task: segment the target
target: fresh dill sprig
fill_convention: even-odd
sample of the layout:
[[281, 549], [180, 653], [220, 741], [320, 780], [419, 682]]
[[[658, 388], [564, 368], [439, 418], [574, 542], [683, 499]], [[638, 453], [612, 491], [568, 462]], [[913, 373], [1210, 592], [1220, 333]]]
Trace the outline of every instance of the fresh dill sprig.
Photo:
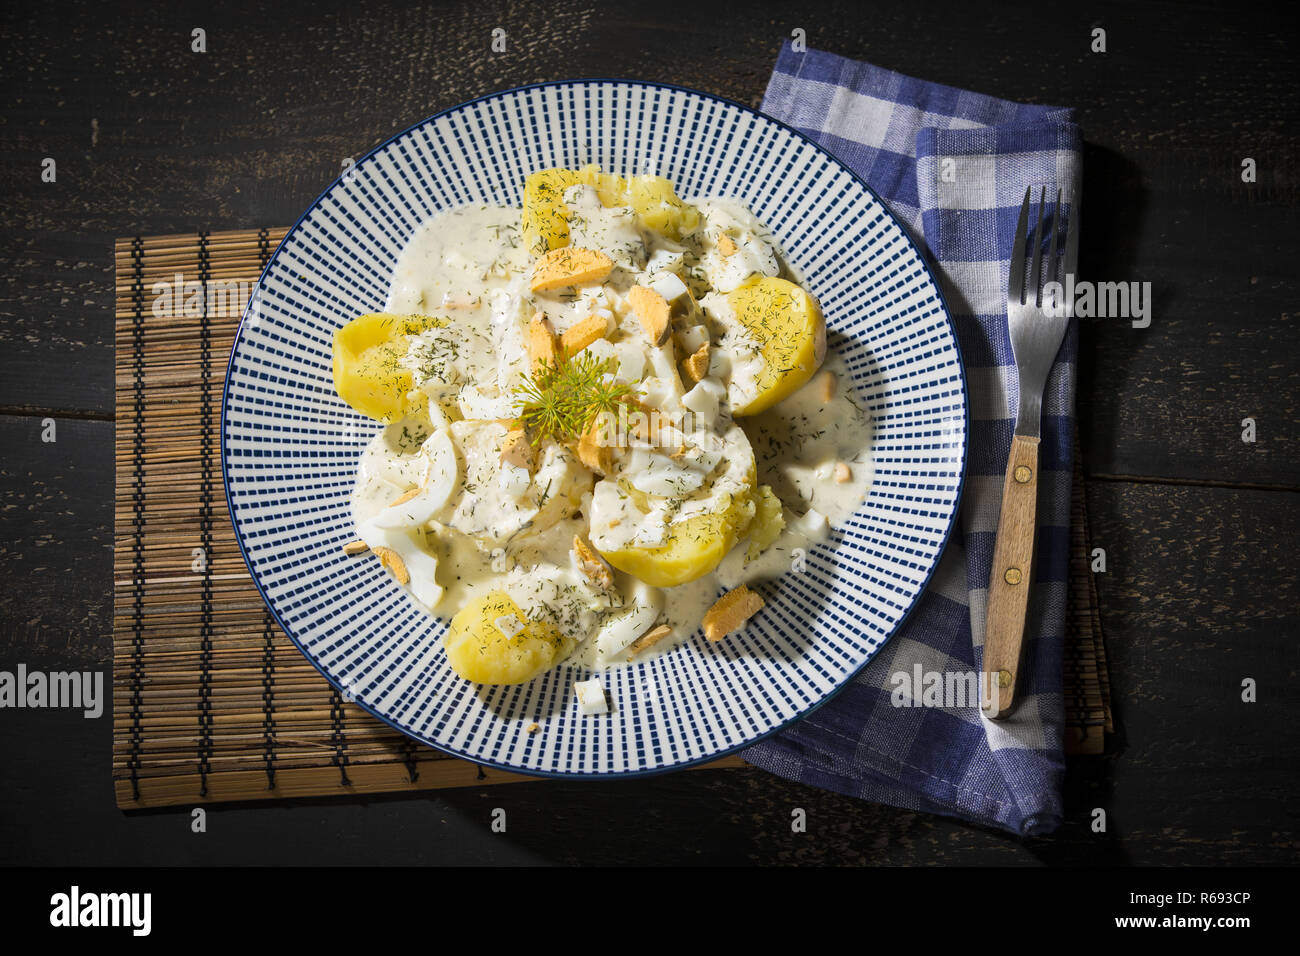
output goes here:
[[598, 360], [585, 351], [576, 356], [560, 356], [555, 364], [545, 363], [532, 375], [525, 375], [512, 391], [523, 400], [519, 416], [532, 435], [533, 445], [548, 437], [560, 443], [578, 438], [591, 422], [604, 412], [615, 412], [620, 404], [632, 404], [634, 399], [631, 385], [606, 377], [612, 370], [612, 359]]

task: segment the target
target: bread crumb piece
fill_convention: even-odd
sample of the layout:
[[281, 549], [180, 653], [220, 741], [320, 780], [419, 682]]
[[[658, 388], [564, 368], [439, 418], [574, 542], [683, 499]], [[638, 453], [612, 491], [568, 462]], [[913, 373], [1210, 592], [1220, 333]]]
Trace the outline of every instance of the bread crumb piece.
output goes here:
[[697, 383], [707, 376], [710, 362], [710, 346], [709, 342], [704, 342], [692, 355], [681, 363], [683, 376], [692, 382]]
[[851, 470], [847, 464], [843, 462], [837, 462], [834, 468], [833, 475], [834, 482], [842, 484], [848, 482], [852, 479], [852, 474]]
[[369, 551], [369, 547], [363, 540], [354, 540], [343, 545], [342, 550], [346, 555], [351, 556], [362, 554]]
[[526, 729], [527, 733], [531, 734], [535, 734], [541, 729], [539, 724], [535, 722], [531, 722]]
[[743, 584], [725, 594], [703, 615], [702, 626], [706, 637], [710, 642], [715, 642], [741, 628], [743, 624], [763, 607], [765, 602], [761, 596]]
[[389, 507], [396, 507], [409, 501], [415, 497], [420, 493], [421, 489], [417, 487], [409, 490], [393, 501]]
[[738, 246], [730, 236], [724, 232], [719, 232], [717, 242], [719, 250], [724, 257], [730, 257], [738, 251]]
[[589, 424], [580, 437], [577, 443], [576, 452], [581, 463], [590, 469], [604, 475], [608, 474], [612, 467], [613, 455], [611, 449], [600, 441], [600, 420], [598, 416]]

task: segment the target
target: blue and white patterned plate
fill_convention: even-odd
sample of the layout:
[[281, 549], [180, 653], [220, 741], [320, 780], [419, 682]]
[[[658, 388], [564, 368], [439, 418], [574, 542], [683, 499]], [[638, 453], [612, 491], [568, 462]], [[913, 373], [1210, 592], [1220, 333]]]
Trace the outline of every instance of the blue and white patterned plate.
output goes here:
[[[684, 767], [753, 743], [823, 704], [873, 657], [913, 607], [936, 565], [954, 522], [966, 461], [967, 397], [957, 341], [938, 287], [914, 244], [863, 182], [810, 140], [775, 120], [711, 95], [656, 84], [596, 80], [543, 84], [495, 94], [442, 112], [376, 148], [320, 197], [286, 236], [261, 277], [234, 344], [223, 397], [222, 460], [232, 521], [251, 574], [283, 629], [330, 682], [375, 716], [433, 747], [482, 763], [540, 775], [630, 775]], [[376, 561], [345, 557], [339, 547], [354, 537], [348, 500], [360, 454], [378, 425], [357, 415], [333, 393], [331, 335], [355, 315], [382, 309], [397, 257], [419, 224], [443, 210], [475, 202], [520, 204], [523, 178], [535, 169], [591, 163], [625, 174], [653, 171], [668, 177], [683, 196], [724, 195], [740, 199], [769, 227], [824, 308], [832, 344], [840, 349], [875, 420], [875, 483], [855, 516], [807, 556], [807, 568], [762, 589], [768, 604], [743, 632], [713, 646], [699, 633], [665, 656], [603, 672], [612, 713], [584, 719], [578, 712], [571, 685], [589, 674], [565, 664], [527, 685], [483, 688], [454, 675], [440, 643], [445, 626], [417, 610]]]

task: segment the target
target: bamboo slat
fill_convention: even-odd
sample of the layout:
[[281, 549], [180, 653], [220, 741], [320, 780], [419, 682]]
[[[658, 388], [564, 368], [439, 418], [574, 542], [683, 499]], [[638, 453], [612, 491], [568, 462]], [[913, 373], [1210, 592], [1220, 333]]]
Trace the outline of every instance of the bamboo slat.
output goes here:
[[1091, 570], [1091, 549], [1088, 531], [1086, 500], [1078, 440], [1076, 432], [1074, 455], [1075, 466], [1072, 491], [1071, 549], [1064, 662], [1065, 724], [1065, 747], [1067, 754], [1099, 754], [1104, 751], [1105, 735], [1113, 732], [1108, 677], [1094, 575]]

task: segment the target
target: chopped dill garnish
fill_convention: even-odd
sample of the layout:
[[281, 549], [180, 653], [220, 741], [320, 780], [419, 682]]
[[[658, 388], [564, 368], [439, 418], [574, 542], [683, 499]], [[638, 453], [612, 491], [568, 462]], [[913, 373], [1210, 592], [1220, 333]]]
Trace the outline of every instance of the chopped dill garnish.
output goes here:
[[620, 404], [633, 404], [632, 385], [605, 378], [612, 370], [612, 359], [597, 360], [587, 351], [573, 357], [561, 356], [555, 364], [545, 363], [532, 375], [526, 375], [512, 390], [523, 400], [519, 416], [531, 433], [534, 446], [547, 437], [559, 442], [575, 439], [603, 412], [616, 412]]

